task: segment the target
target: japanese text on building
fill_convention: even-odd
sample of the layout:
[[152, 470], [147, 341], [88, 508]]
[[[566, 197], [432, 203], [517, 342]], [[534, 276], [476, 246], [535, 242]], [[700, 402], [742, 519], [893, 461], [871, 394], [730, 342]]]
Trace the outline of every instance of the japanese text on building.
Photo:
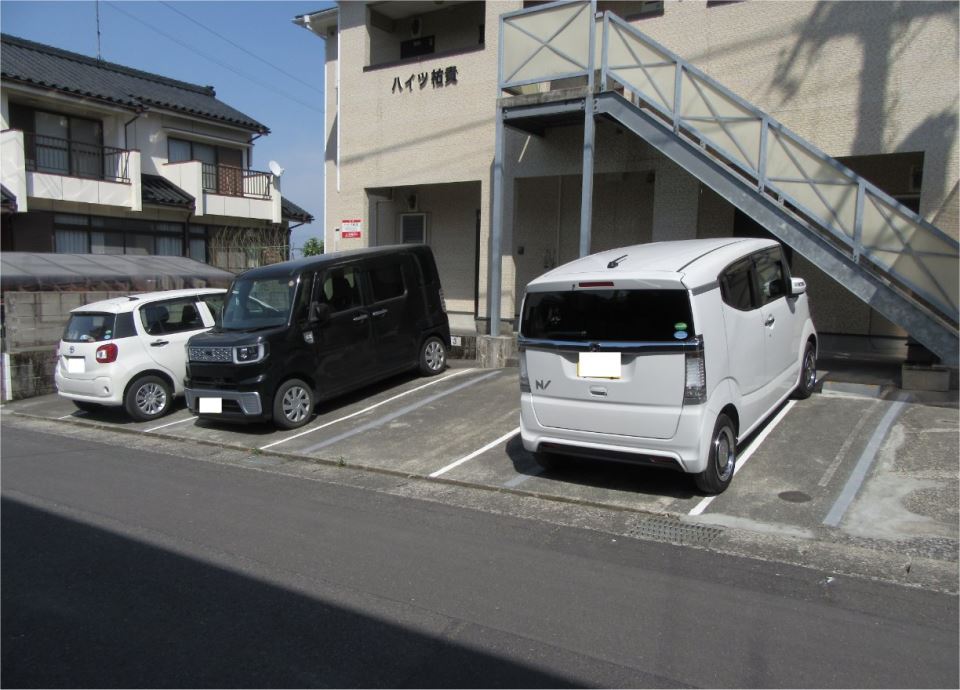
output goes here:
[[401, 94], [405, 91], [413, 93], [415, 85], [419, 90], [425, 89], [428, 85], [432, 88], [442, 88], [458, 83], [458, 70], [456, 66], [449, 66], [431, 70], [430, 72], [423, 72], [411, 74], [408, 78], [397, 76], [393, 80], [391, 92], [397, 94]]

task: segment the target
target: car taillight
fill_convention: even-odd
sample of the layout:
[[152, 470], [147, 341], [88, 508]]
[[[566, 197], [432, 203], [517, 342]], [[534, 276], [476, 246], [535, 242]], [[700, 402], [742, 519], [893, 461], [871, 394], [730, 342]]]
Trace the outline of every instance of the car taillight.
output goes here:
[[118, 354], [118, 346], [113, 343], [108, 343], [97, 348], [95, 355], [96, 361], [100, 363], [111, 363], [117, 360]]
[[442, 289], [443, 288], [439, 289], [439, 295], [441, 308], [443, 312], [443, 313], [447, 313], [447, 308], [446, 306], [444, 294]]
[[521, 348], [519, 352], [519, 383], [521, 392], [530, 392], [529, 375], [527, 365], [526, 352], [524, 348]]
[[685, 352], [685, 379], [683, 403], [698, 404], [706, 401], [706, 387], [705, 362], [702, 337], [695, 350]]

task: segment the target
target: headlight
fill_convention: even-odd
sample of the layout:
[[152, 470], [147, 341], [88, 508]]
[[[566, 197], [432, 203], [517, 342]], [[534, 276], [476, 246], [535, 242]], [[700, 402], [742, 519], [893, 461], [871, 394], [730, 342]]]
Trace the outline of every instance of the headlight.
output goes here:
[[237, 364], [243, 364], [260, 362], [267, 357], [267, 348], [265, 343], [245, 346], [238, 346], [234, 347], [234, 362]]

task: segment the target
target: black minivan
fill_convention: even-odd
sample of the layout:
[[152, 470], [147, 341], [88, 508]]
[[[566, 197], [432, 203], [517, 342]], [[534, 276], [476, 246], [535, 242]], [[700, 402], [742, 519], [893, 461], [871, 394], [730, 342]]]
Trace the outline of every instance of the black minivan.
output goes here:
[[187, 344], [186, 402], [190, 410], [204, 418], [230, 420], [272, 420], [280, 428], [293, 429], [308, 423], [316, 401], [328, 399], [398, 373], [418, 368], [423, 375], [435, 375], [444, 370], [451, 336], [437, 268], [431, 249], [423, 245], [399, 245], [334, 253], [252, 269], [235, 278], [226, 295], [222, 314], [211, 331], [192, 337]]

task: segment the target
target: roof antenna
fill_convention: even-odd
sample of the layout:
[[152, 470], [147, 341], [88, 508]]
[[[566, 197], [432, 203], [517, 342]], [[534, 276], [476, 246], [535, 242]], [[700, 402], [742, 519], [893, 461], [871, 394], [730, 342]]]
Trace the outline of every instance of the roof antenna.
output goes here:
[[101, 42], [100, 19], [100, 0], [96, 0], [95, 4], [96, 10], [97, 41], [97, 60], [102, 62], [101, 49]]
[[607, 264], [607, 268], [610, 269], [616, 268], [628, 255], [623, 255], [611, 261]]

